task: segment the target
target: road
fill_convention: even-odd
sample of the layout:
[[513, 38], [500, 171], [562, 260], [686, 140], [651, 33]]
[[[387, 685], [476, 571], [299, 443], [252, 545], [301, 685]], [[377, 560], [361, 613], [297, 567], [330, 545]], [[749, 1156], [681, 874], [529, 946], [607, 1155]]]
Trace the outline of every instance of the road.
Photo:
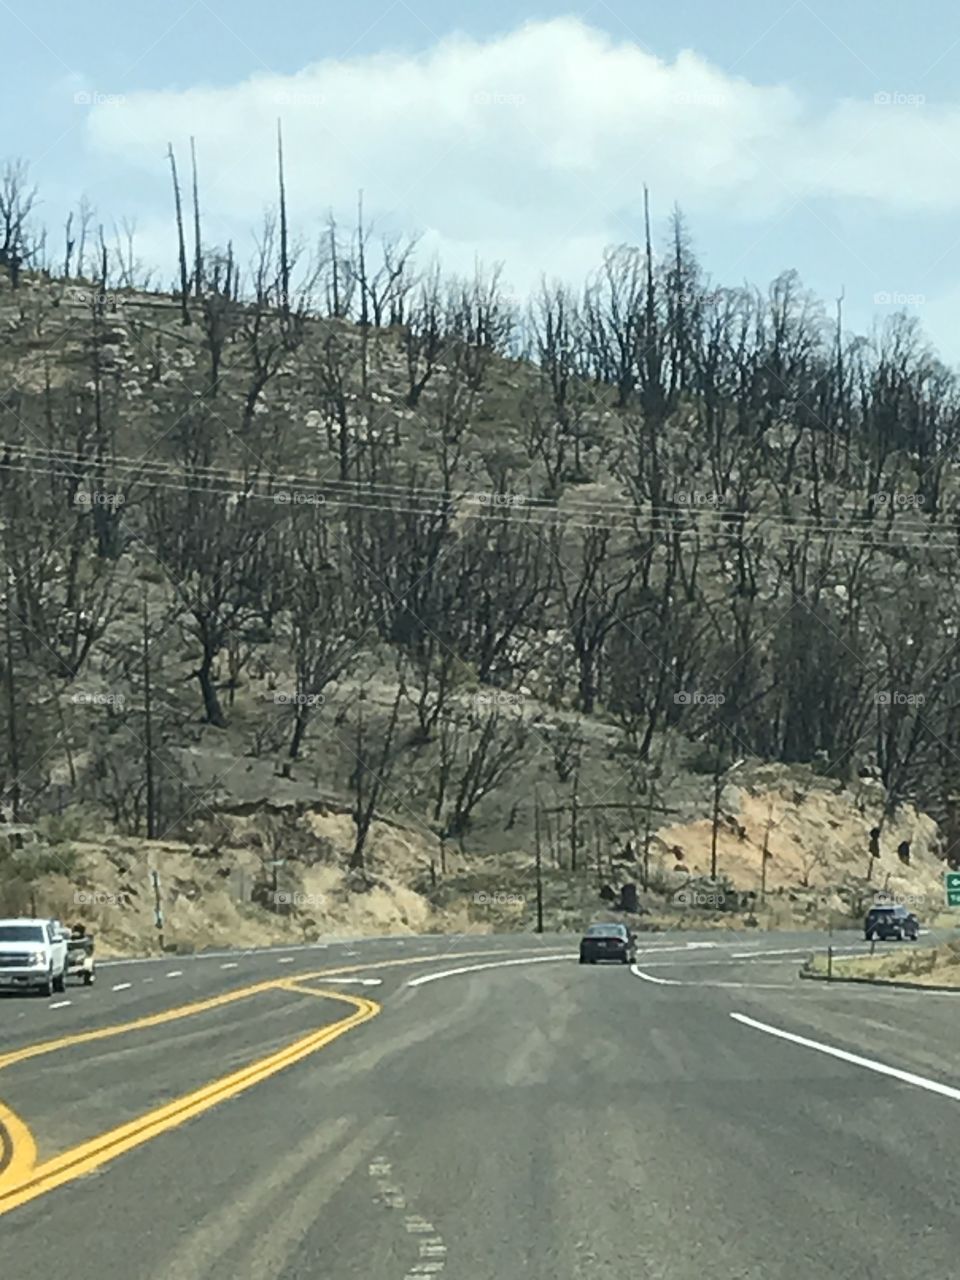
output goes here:
[[119, 964], [102, 969], [97, 986], [50, 999], [20, 996], [0, 998], [0, 1244], [4, 1278], [40, 1280], [62, 1271], [75, 1280], [410, 1280], [431, 1275], [460, 1280], [621, 1280], [846, 1279], [898, 1273], [929, 1280], [955, 1275], [959, 1253], [960, 1012], [954, 996], [799, 982], [798, 963], [822, 935], [652, 935], [634, 967], [578, 966], [570, 937], [488, 937], [387, 939], [248, 954]]

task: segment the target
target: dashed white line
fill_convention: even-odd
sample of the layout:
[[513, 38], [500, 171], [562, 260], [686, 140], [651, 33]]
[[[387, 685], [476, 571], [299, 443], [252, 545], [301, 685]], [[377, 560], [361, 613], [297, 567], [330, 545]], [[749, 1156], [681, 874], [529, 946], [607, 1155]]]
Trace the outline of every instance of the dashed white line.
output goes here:
[[279, 964], [288, 964], [294, 962], [295, 957], [286, 956], [288, 957], [281, 957], [277, 960]]
[[128, 989], [133, 985], [128, 982], [124, 983], [120, 983], [116, 984], [112, 987], [112, 991], [116, 992]]
[[72, 1000], [64, 1000], [51, 1003], [48, 1007], [51, 1009], [57, 1009], [69, 1006], [72, 1004]]
[[405, 1220], [405, 1228], [409, 1234], [432, 1234], [436, 1231], [434, 1225], [425, 1219], [418, 1215], [409, 1215]]
[[182, 976], [183, 971], [169, 971], [166, 976], [169, 978], [173, 978], [177, 977]]
[[238, 967], [238, 962], [229, 962], [221, 964], [220, 968], [223, 970], [234, 969]]
[[425, 1240], [420, 1243], [419, 1252], [421, 1258], [435, 1258], [444, 1257], [447, 1253], [447, 1249], [441, 1237], [437, 1236], [429, 1240]]
[[807, 1038], [761, 1022], [742, 1014], [733, 1012], [731, 1018], [742, 1024], [776, 1037], [837, 1059], [901, 1081], [960, 1102], [960, 1089], [920, 1075], [893, 1067], [875, 1060]]

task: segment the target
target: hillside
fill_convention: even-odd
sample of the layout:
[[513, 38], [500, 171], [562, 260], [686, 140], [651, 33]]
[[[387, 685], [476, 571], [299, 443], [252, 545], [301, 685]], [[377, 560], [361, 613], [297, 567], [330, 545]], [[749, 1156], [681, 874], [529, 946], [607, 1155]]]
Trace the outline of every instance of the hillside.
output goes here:
[[[528, 915], [471, 911], [473, 886], [527, 878], [538, 828], [558, 916], [572, 924], [597, 908], [601, 883], [643, 880], [653, 917], [689, 878], [708, 874], [717, 793], [717, 869], [738, 893], [757, 891], [762, 841], [769, 840], [767, 889], [789, 901], [867, 882], [869, 830], [879, 828], [884, 860], [906, 838], [912, 863], [882, 863], [897, 890], [935, 896], [941, 857], [954, 861], [957, 760], [956, 449], [960, 402], [955, 382], [902, 319], [871, 344], [834, 329], [791, 274], [763, 293], [719, 288], [704, 278], [679, 220], [665, 254], [619, 247], [580, 295], [551, 285], [521, 314], [490, 271], [462, 281], [410, 265], [396, 277], [342, 244], [293, 291], [281, 250], [269, 239], [245, 278], [230, 254], [205, 248], [187, 298], [143, 291], [110, 255], [86, 275], [0, 270], [0, 539], [7, 575], [3, 664], [7, 715], [0, 748], [5, 816], [40, 832], [43, 857], [11, 852], [0, 866], [0, 909], [30, 890], [68, 915], [70, 874], [51, 882], [50, 855], [87, 867], [85, 885], [115, 882], [113, 849], [136, 878], [159, 857], [191, 884], [216, 848], [220, 881], [171, 899], [182, 944], [342, 930], [529, 926]], [[267, 822], [282, 812], [339, 814], [330, 832], [261, 836], [251, 849], [229, 825], [232, 815]], [[272, 857], [296, 866], [297, 891], [325, 900], [324, 912], [277, 912], [262, 898]], [[96, 921], [116, 947], [143, 945], [143, 927], [119, 916]]]

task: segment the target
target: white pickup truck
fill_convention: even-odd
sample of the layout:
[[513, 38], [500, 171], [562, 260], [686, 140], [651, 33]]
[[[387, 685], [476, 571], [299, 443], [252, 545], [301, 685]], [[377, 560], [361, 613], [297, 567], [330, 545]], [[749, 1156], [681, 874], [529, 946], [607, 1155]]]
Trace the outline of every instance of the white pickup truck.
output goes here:
[[67, 944], [60, 921], [29, 918], [0, 919], [0, 988], [19, 986], [38, 989], [41, 994], [47, 995], [64, 990], [67, 964]]

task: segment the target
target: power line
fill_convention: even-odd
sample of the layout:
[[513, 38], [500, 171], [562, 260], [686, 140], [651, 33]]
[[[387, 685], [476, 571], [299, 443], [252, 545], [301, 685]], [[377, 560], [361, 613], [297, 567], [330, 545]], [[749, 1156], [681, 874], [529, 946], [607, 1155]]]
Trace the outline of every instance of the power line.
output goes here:
[[[391, 486], [370, 482], [317, 481], [292, 474], [269, 473], [266, 480], [215, 467], [179, 468], [170, 463], [151, 463], [122, 457], [80, 460], [62, 451], [17, 448], [21, 462], [11, 461], [9, 445], [0, 463], [0, 471], [32, 475], [43, 474], [76, 481], [84, 479], [92, 467], [105, 468], [122, 481], [149, 491], [174, 491], [271, 502], [277, 505], [312, 505], [410, 515], [438, 514], [502, 525], [533, 526], [687, 539], [691, 535], [709, 535], [715, 544], [741, 545], [769, 530], [787, 538], [802, 536], [833, 541], [841, 547], [882, 550], [925, 549], [956, 552], [959, 532], [955, 525], [935, 524], [905, 528], [898, 522], [877, 530], [816, 523], [816, 517], [789, 518], [776, 513], [653, 507], [617, 512], [604, 503], [566, 511], [543, 500], [499, 501], [483, 501], [475, 491], [459, 493], [413, 486]], [[462, 502], [476, 503], [481, 511], [464, 511]], [[934, 534], [951, 537], [951, 542], [934, 541]]]

